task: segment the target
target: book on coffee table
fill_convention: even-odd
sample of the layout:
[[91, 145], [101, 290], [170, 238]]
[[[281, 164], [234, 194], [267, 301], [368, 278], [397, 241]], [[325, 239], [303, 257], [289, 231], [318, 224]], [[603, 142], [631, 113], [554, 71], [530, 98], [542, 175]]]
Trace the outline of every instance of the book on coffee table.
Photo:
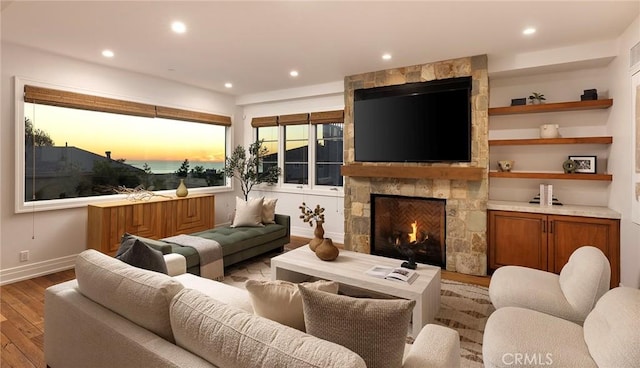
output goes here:
[[365, 273], [371, 276], [390, 280], [399, 281], [405, 282], [411, 284], [419, 275], [418, 273], [412, 270], [406, 268], [398, 267], [374, 266], [365, 272]]

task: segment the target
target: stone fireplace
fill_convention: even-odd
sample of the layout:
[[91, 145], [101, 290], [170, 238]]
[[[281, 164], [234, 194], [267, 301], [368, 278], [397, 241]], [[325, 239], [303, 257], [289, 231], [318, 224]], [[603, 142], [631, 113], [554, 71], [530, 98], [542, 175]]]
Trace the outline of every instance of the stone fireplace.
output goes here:
[[446, 200], [433, 198], [410, 197], [390, 195], [371, 194], [371, 254], [407, 260], [409, 251], [416, 262], [442, 267], [446, 266], [445, 230], [446, 226], [445, 208]]
[[[372, 194], [438, 199], [444, 200], [445, 228], [444, 240], [445, 266], [447, 270], [476, 275], [486, 275], [487, 267], [486, 209], [488, 198], [488, 79], [486, 54], [420, 65], [349, 76], [345, 78], [344, 158], [346, 164], [343, 168], [345, 196], [345, 249], [366, 253], [372, 253], [372, 233]], [[472, 76], [472, 155], [471, 162], [459, 163], [363, 163], [354, 161], [353, 99], [355, 89], [377, 87], [459, 77]], [[475, 174], [467, 176], [467, 171]]]

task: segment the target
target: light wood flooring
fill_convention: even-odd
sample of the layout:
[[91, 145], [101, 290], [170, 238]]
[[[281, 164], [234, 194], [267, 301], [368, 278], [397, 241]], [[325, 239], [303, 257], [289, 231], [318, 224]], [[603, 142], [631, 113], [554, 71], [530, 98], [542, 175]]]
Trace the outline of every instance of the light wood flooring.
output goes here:
[[[14, 368], [46, 367], [44, 356], [44, 290], [50, 286], [76, 278], [74, 270], [68, 270], [7, 285], [0, 287], [0, 334], [1, 340], [0, 367], [5, 368], [16, 367]], [[488, 286], [490, 278], [466, 275], [443, 270], [441, 278], [467, 283]], [[284, 248], [293, 249], [308, 243], [309, 239], [298, 237], [292, 237], [291, 242]]]

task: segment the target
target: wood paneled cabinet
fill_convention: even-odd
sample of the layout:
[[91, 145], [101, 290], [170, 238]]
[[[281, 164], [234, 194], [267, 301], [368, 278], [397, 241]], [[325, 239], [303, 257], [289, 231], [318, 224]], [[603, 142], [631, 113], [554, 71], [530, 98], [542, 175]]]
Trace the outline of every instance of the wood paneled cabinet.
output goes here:
[[591, 245], [601, 249], [608, 258], [611, 266], [611, 287], [619, 286], [619, 261], [620, 225], [618, 219], [611, 219], [518, 212], [489, 210], [488, 223], [489, 267], [491, 271], [505, 265], [516, 265], [534, 268], [551, 272], [559, 273], [568, 260], [574, 250], [584, 245]]
[[172, 198], [154, 197], [148, 201], [135, 202], [127, 201], [108, 202], [90, 205], [88, 207], [88, 215], [87, 246], [113, 256], [117, 251], [120, 244], [120, 238], [125, 232], [149, 238], [158, 239], [175, 235], [191, 233], [209, 229], [215, 227], [215, 206], [214, 195], [192, 195], [182, 198]]

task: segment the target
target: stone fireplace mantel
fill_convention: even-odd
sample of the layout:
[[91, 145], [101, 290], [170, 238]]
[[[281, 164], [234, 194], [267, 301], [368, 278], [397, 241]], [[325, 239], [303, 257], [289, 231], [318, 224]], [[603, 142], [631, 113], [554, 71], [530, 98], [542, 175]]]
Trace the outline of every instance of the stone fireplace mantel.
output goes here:
[[352, 165], [345, 165], [341, 167], [341, 175], [349, 177], [388, 178], [417, 179], [441, 179], [456, 180], [481, 181], [484, 177], [484, 173], [485, 169], [480, 167], [460, 167], [416, 166], [379, 166], [350, 164]]
[[[486, 54], [355, 75], [345, 77], [344, 160], [341, 170], [344, 180], [345, 249], [370, 254], [372, 214], [371, 195], [389, 195], [441, 199], [446, 200], [445, 213], [446, 269], [467, 274], [487, 275], [487, 220], [489, 148], [488, 143], [488, 114], [489, 86]], [[353, 121], [354, 109], [354, 90], [468, 76], [472, 77], [471, 106], [471, 158], [469, 162], [409, 163], [355, 162], [355, 134]]]

